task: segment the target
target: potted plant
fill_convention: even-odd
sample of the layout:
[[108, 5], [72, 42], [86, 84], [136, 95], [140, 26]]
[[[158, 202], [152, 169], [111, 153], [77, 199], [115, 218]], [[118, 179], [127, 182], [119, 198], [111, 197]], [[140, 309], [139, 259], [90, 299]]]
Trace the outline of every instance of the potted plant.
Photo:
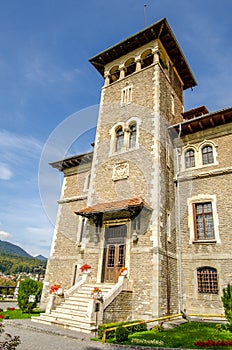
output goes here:
[[49, 293], [52, 294], [59, 295], [63, 295], [63, 290], [61, 285], [59, 284], [55, 284], [51, 286]]
[[101, 289], [97, 287], [94, 287], [94, 288], [91, 293], [91, 297], [98, 300], [103, 300], [103, 294]]
[[82, 273], [90, 273], [91, 267], [90, 265], [86, 264], [85, 264], [81, 266], [80, 269]]

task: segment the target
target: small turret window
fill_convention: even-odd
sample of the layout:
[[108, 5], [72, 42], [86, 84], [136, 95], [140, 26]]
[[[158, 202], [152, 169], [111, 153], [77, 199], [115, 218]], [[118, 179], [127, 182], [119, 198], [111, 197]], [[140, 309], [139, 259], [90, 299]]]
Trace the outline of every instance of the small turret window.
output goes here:
[[135, 58], [132, 58], [128, 59], [125, 63], [125, 77], [129, 75], [130, 75], [135, 72], [136, 68], [136, 63], [134, 59]]
[[113, 66], [115, 67], [111, 68], [110, 73], [109, 82], [110, 84], [118, 80], [120, 76], [119, 66]]
[[152, 50], [147, 50], [143, 52], [141, 56], [141, 67], [142, 69], [149, 66], [153, 63], [154, 55], [152, 54]]

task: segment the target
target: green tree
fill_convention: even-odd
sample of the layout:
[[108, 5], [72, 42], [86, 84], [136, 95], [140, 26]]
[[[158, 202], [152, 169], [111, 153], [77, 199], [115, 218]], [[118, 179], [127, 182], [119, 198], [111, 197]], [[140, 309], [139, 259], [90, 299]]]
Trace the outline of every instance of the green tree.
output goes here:
[[221, 299], [222, 299], [223, 304], [225, 312], [225, 314], [226, 318], [230, 325], [230, 329], [232, 329], [232, 287], [229, 283], [226, 288], [223, 289], [223, 295]]
[[[40, 299], [42, 291], [42, 284], [40, 281], [36, 281], [28, 278], [21, 282], [20, 283], [18, 294], [18, 305], [20, 309], [24, 312], [28, 312], [30, 313], [32, 309], [36, 306]], [[33, 296], [34, 296], [34, 300], [33, 302], [31, 298], [28, 297]]]

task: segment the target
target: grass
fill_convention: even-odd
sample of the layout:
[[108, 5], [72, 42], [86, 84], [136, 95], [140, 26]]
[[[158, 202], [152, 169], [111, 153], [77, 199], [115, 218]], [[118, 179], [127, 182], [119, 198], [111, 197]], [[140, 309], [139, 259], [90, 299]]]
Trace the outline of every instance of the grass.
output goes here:
[[[8, 310], [0, 312], [0, 316], [3, 315], [5, 319], [27, 319], [32, 317], [30, 316], [39, 316], [42, 311], [38, 310], [31, 310], [33, 311], [29, 314], [30, 313], [23, 313], [20, 309], [17, 309], [13, 310]], [[4, 320], [0, 318], [0, 321]]]
[[[215, 323], [189, 322], [189, 323], [182, 324], [170, 330], [164, 330], [160, 332], [156, 332], [152, 330], [130, 334], [128, 341], [121, 343], [124, 344], [150, 346], [158, 347], [181, 348], [189, 348], [187, 349], [201, 348], [194, 346], [194, 342], [198, 340], [232, 340], [232, 333], [228, 331], [224, 330], [219, 330]], [[232, 347], [215, 347], [216, 350], [223, 349], [232, 349]], [[110, 341], [115, 343], [115, 340]], [[214, 347], [209, 348], [213, 349]]]

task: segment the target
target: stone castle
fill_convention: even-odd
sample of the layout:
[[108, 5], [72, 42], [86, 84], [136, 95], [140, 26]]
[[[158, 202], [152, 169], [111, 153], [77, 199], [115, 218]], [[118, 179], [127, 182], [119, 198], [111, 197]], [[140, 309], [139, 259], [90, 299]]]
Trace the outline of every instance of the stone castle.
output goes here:
[[[90, 59], [91, 63], [104, 78], [94, 147], [92, 152], [53, 162], [52, 166], [64, 174], [63, 187], [50, 257], [48, 263], [41, 304], [45, 306], [49, 298], [49, 288], [56, 283], [61, 283], [65, 296], [55, 310], [49, 311], [43, 317], [44, 322], [57, 323], [78, 330], [91, 331], [95, 325], [96, 300], [90, 297], [91, 291], [96, 286], [102, 290], [103, 296], [99, 308], [99, 322], [108, 322], [152, 318], [176, 313], [186, 309], [188, 313], [223, 314], [221, 298], [223, 288], [232, 281], [232, 264], [230, 238], [232, 203], [231, 199], [232, 159], [229, 146], [232, 141], [232, 107], [211, 113], [203, 106], [184, 112], [183, 91], [196, 85], [195, 79], [167, 20], [163, 19]], [[79, 268], [85, 264], [91, 265], [90, 273], [84, 275]], [[127, 268], [125, 277], [121, 273], [123, 267]]]

